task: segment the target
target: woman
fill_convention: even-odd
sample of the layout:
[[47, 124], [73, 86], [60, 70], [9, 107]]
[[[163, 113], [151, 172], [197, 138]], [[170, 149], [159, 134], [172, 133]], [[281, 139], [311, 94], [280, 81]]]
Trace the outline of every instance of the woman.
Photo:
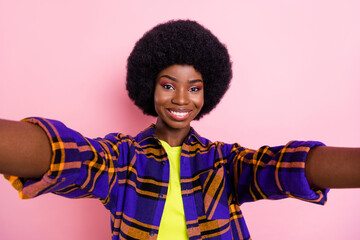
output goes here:
[[111, 213], [112, 239], [251, 239], [240, 208], [242, 203], [266, 198], [273, 199], [291, 197], [322, 204], [326, 201], [327, 187], [360, 187], [360, 149], [329, 148], [318, 142], [291, 142], [284, 146], [274, 147], [265, 146], [256, 151], [244, 148], [238, 145], [211, 141], [198, 135], [190, 125], [192, 120], [198, 120], [216, 106], [228, 88], [232, 75], [230, 58], [226, 49], [211, 32], [195, 22], [179, 20], [160, 24], [145, 34], [137, 43], [128, 59], [127, 88], [130, 97], [145, 114], [157, 116], [157, 122], [134, 137], [122, 134], [110, 134], [102, 139], [88, 139], [57, 121], [40, 118], [29, 118], [23, 122], [1, 121], [0, 131], [2, 138], [0, 149], [1, 170], [7, 177], [23, 198], [30, 198], [49, 192], [72, 198], [87, 197], [98, 198]]

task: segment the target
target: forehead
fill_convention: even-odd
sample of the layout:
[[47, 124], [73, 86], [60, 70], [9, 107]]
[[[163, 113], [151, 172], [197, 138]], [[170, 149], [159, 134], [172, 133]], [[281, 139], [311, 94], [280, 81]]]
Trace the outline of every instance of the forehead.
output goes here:
[[180, 81], [203, 80], [202, 77], [201, 73], [197, 71], [196, 70], [192, 65], [182, 65], [176, 64], [168, 67], [162, 70], [157, 76], [157, 80], [158, 80], [164, 77], [168, 78], [171, 80], [176, 81]]

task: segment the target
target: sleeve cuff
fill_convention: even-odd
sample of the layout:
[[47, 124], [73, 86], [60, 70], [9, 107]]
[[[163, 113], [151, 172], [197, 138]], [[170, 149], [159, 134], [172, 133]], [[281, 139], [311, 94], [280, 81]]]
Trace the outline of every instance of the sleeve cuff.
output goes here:
[[[289, 142], [281, 153], [282, 155], [276, 167], [276, 176], [277, 184], [279, 188], [283, 193], [289, 197], [295, 198], [306, 201], [323, 205], [327, 202], [327, 194], [329, 191], [329, 189], [312, 189], [309, 184], [306, 178], [305, 173], [305, 167], [307, 155], [311, 148], [318, 146], [324, 146], [324, 144], [320, 142], [309, 141], [307, 142]], [[287, 171], [287, 165], [299, 165], [294, 167], [295, 171]]]
[[41, 179], [26, 179], [14, 176], [10, 176], [6, 175], [4, 176], [19, 193], [20, 199], [25, 199], [32, 198], [45, 193], [55, 191], [69, 185], [69, 182], [74, 182], [74, 178], [76, 179], [79, 174], [81, 165], [81, 161], [79, 157], [79, 151], [75, 141], [73, 140], [72, 133], [65, 125], [58, 121], [41, 118], [27, 118], [21, 121], [23, 121], [35, 124], [42, 128], [48, 137], [51, 144], [52, 154], [51, 164], [49, 170], [45, 173]]

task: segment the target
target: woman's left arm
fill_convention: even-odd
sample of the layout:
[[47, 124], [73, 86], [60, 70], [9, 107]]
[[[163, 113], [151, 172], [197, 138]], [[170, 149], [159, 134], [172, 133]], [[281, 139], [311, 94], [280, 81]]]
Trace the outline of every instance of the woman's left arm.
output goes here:
[[360, 188], [360, 148], [351, 148], [331, 147], [319, 146], [310, 150], [306, 160], [305, 173], [307, 179], [311, 187], [318, 188]]

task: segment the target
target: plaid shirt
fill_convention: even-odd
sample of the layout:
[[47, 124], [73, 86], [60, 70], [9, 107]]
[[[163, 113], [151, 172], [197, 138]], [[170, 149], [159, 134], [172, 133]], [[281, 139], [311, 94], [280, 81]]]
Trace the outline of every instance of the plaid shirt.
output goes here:
[[[51, 142], [53, 154], [50, 170], [38, 181], [21, 179], [11, 176], [6, 176], [19, 191], [22, 198], [31, 198], [49, 192], [71, 198], [98, 198], [111, 213], [111, 221], [112, 239], [156, 239], [167, 193], [169, 178], [169, 162], [166, 152], [155, 135], [154, 124], [134, 137], [121, 134], [110, 134], [102, 139], [88, 139], [57, 121], [38, 118], [30, 118], [25, 121], [37, 124], [45, 130]], [[242, 203], [263, 199], [277, 199], [291, 197], [321, 204], [325, 203], [327, 190], [311, 190], [305, 177], [305, 159], [310, 148], [322, 144], [318, 142], [290, 142], [286, 146], [272, 147], [265, 146], [256, 151], [244, 148], [236, 144], [227, 144], [220, 142], [213, 142], [201, 137], [192, 129], [182, 146], [181, 160], [181, 190], [189, 239], [251, 239], [240, 208]]]

